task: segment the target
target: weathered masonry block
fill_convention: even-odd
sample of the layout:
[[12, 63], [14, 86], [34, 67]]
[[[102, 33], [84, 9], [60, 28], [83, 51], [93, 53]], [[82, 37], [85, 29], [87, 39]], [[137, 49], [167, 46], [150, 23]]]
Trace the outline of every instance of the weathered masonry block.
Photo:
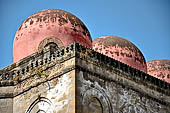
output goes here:
[[141, 71], [115, 60], [96, 52], [77, 43], [70, 44], [72, 45], [55, 50], [51, 48], [47, 48], [40, 52], [35, 53], [25, 58], [20, 61], [0, 70], [0, 113], [170, 113], [170, 84], [167, 83], [153, 77]]

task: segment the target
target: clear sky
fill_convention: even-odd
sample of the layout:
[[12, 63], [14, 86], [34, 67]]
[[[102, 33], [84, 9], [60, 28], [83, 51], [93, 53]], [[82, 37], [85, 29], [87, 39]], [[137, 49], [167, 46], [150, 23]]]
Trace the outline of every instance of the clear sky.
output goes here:
[[27, 17], [32, 15], [32, 14], [44, 9], [60, 9], [65, 10], [75, 15], [82, 20], [89, 30], [91, 34], [92, 39], [102, 36], [109, 35], [113, 35], [122, 37], [130, 41], [136, 45], [142, 52], [146, 60], [147, 61], [155, 59], [170, 59], [170, 0], [0, 0], [0, 69], [12, 63], [12, 58], [13, 40], [16, 32], [20, 25]]

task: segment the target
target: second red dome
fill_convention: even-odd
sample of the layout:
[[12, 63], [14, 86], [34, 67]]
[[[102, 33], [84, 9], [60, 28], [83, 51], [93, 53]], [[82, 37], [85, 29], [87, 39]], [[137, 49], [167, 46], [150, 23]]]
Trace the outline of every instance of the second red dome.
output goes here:
[[129, 41], [119, 37], [115, 36], [102, 36], [104, 37], [97, 38], [94, 40], [93, 41], [93, 48], [94, 50], [119, 61], [129, 65], [144, 72], [147, 72], [147, 68], [145, 59], [143, 55], [137, 47]]

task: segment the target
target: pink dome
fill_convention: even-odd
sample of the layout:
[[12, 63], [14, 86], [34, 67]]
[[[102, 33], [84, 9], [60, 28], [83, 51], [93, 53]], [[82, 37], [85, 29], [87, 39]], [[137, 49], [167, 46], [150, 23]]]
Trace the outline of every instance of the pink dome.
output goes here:
[[76, 42], [80, 43], [85, 46], [92, 48], [92, 40], [90, 34], [88, 30], [81, 20], [79, 19], [75, 16], [65, 11], [61, 10], [51, 9], [47, 9], [49, 10], [43, 10], [39, 12], [34, 14], [26, 19], [21, 25], [16, 33], [13, 46], [13, 62], [16, 62], [25, 57], [30, 55], [31, 54], [36, 52], [43, 47], [49, 42], [54, 42], [56, 43], [58, 47], [65, 46], [74, 42]]
[[161, 59], [163, 60], [156, 60], [148, 61], [147, 64], [147, 70], [148, 74], [149, 74], [157, 78], [167, 82], [170, 83], [170, 60], [165, 60]]
[[93, 40], [93, 49], [98, 52], [115, 59], [119, 61], [129, 65], [144, 72], [147, 72], [147, 68], [145, 59], [144, 57], [138, 48], [133, 44], [129, 41], [119, 37], [115, 36], [102, 36], [104, 37], [95, 38], [97, 39]]

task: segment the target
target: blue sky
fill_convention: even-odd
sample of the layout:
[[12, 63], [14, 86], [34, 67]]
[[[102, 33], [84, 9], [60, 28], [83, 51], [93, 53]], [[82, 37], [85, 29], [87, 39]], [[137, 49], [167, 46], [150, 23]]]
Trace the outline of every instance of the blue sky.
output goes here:
[[170, 59], [170, 0], [0, 0], [0, 69], [5, 67], [12, 63], [12, 58], [13, 40], [16, 32], [21, 23], [29, 16], [33, 15], [32, 14], [44, 9], [60, 9], [65, 10], [75, 15], [82, 20], [89, 30], [91, 34], [92, 39], [102, 36], [109, 35], [113, 35], [122, 37], [130, 41], [136, 45], [142, 52], [146, 60], [147, 61], [155, 59]]

